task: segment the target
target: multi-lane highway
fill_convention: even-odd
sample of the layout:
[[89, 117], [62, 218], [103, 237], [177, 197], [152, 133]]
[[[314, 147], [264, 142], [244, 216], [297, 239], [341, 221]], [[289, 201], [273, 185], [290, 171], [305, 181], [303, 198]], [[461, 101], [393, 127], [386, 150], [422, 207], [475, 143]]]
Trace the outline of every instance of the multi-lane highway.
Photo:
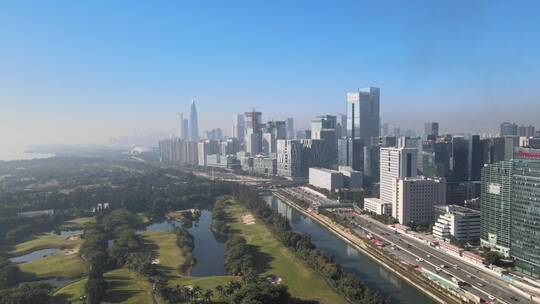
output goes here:
[[[370, 234], [381, 240], [386, 242], [391, 246], [386, 246], [385, 249], [390, 250], [393, 255], [410, 264], [416, 264], [433, 272], [437, 272], [443, 277], [450, 279], [454, 277], [468, 284], [461, 288], [478, 296], [487, 301], [506, 303], [530, 303], [530, 300], [514, 292], [510, 289], [509, 284], [485, 272], [480, 269], [457, 258], [442, 252], [418, 240], [399, 234], [390, 227], [379, 222], [367, 216], [362, 215], [353, 217], [354, 227], [351, 227], [358, 233], [365, 235]], [[316, 207], [322, 204], [327, 204], [329, 200], [313, 194], [301, 188], [289, 188], [285, 191], [300, 198]], [[351, 218], [352, 214], [341, 214]]]

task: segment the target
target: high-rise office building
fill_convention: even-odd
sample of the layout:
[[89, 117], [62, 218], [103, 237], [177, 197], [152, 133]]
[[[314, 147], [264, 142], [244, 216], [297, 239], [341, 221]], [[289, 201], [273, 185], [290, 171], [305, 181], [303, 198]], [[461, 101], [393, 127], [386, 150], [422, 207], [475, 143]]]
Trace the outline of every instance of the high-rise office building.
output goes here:
[[434, 205], [446, 204], [446, 186], [444, 178], [427, 178], [420, 175], [415, 177], [406, 177], [393, 180], [395, 184], [393, 194], [395, 198], [392, 205], [392, 216], [398, 220], [400, 224], [421, 223], [430, 223], [435, 219], [434, 210]]
[[278, 175], [282, 176], [291, 177], [302, 177], [302, 145], [300, 140], [277, 140], [277, 171]]
[[245, 141], [246, 152], [250, 153], [253, 156], [261, 152], [262, 148], [262, 113], [253, 110], [249, 112], [245, 112], [244, 116], [245, 128], [245, 136], [244, 143]]
[[347, 136], [353, 138], [358, 138], [362, 139], [364, 143], [370, 143], [372, 137], [378, 137], [380, 130], [380, 119], [379, 102], [380, 92], [379, 88], [369, 87], [352, 92], [347, 92]]
[[509, 256], [510, 252], [510, 220], [512, 196], [511, 189], [512, 161], [502, 161], [492, 164], [485, 165], [482, 170], [481, 201], [481, 242], [482, 246], [489, 247], [500, 252], [505, 256]]
[[411, 177], [417, 176], [417, 150], [413, 148], [389, 148], [385, 147], [380, 149], [380, 199], [385, 203], [394, 203], [395, 201], [394, 195], [395, 195], [396, 180]]
[[338, 145], [337, 149], [338, 157], [338, 164], [341, 166], [346, 166], [350, 167], [354, 170], [359, 171], [363, 171], [364, 160], [363, 157], [363, 149], [364, 145], [361, 139], [344, 138], [342, 139], [338, 139]]
[[241, 114], [236, 114], [234, 117], [232, 129], [232, 137], [234, 137], [242, 141], [244, 140], [245, 132], [245, 127], [244, 116]]
[[511, 244], [510, 251], [515, 263], [515, 269], [531, 276], [538, 278], [540, 277], [540, 234], [538, 224], [540, 220], [540, 150], [519, 148], [513, 160], [512, 179], [511, 227]]
[[199, 139], [198, 118], [198, 114], [194, 99], [192, 101], [190, 109], [190, 117], [189, 124], [190, 138], [188, 138], [192, 141], [198, 141]]
[[437, 122], [427, 122], [425, 123], [424, 132], [424, 136], [429, 140], [434, 140], [438, 137], [439, 133], [439, 123]]
[[311, 121], [311, 138], [314, 139], [321, 139], [320, 134], [321, 130], [326, 129], [335, 129], [336, 127], [337, 122], [336, 120], [336, 116], [330, 115], [321, 115]]
[[189, 140], [189, 120], [185, 118], [184, 117], [183, 113], [181, 113], [179, 114], [180, 118], [180, 128], [179, 137], [180, 139]]
[[523, 137], [534, 137], [535, 135], [535, 127], [531, 125], [527, 126], [522, 125], [518, 127], [518, 134], [516, 135]]
[[517, 124], [508, 122], [503, 122], [500, 126], [500, 136], [517, 136], [518, 134], [518, 128]]
[[286, 119], [286, 133], [287, 131], [286, 139], [295, 139], [295, 135], [294, 120], [292, 117], [290, 117]]
[[337, 124], [336, 127], [336, 133], [338, 137], [338, 139], [341, 138], [343, 138], [347, 136], [347, 115], [345, 114], [338, 114], [336, 117]]

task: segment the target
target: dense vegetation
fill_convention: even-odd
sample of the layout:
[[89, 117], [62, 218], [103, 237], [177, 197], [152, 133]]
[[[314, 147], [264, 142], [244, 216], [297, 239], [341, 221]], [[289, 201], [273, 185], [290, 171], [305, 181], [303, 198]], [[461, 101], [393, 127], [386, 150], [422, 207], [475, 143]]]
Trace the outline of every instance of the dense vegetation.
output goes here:
[[187, 273], [188, 271], [193, 265], [196, 261], [192, 254], [194, 247], [194, 238], [185, 228], [181, 227], [176, 227], [175, 230], [176, 240], [176, 244], [182, 251], [185, 257], [185, 261], [180, 265], [179, 264], [179, 269], [181, 273]]
[[337, 290], [347, 298], [351, 303], [385, 303], [377, 294], [369, 289], [354, 275], [346, 271], [330, 257], [318, 249], [311, 243], [311, 239], [309, 235], [295, 232], [291, 230], [288, 220], [270, 208], [263, 199], [259, 197], [255, 191], [248, 187], [239, 185], [233, 189], [235, 199], [244, 205], [260, 219], [267, 224], [278, 239], [286, 246], [294, 252], [311, 267], [323, 276], [331, 286]]
[[242, 274], [245, 275], [248, 273], [255, 271], [255, 248], [247, 243], [243, 237], [239, 236], [233, 236], [226, 242], [225, 247], [225, 253], [224, 262], [225, 268], [227, 273], [233, 275], [238, 275]]
[[50, 285], [42, 283], [24, 283], [17, 287], [12, 289], [0, 290], [0, 304], [14, 304], [18, 303], [25, 304], [33, 304], [44, 303], [50, 299], [49, 293], [51, 289]]
[[227, 222], [225, 210], [223, 209], [227, 207], [228, 202], [226, 198], [222, 197], [223, 198], [218, 199], [215, 204], [213, 209], [211, 229], [215, 232], [223, 236], [227, 236], [230, 232], [230, 228]]

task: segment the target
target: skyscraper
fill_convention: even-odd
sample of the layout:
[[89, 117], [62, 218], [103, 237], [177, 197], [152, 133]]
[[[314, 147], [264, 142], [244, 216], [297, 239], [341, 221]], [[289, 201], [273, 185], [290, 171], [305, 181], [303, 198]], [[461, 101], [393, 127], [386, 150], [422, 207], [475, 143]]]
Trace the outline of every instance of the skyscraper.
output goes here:
[[404, 178], [417, 176], [417, 149], [413, 148], [380, 148], [380, 199], [385, 203], [394, 203], [394, 189], [396, 180]]
[[425, 125], [424, 132], [424, 136], [428, 139], [434, 140], [438, 137], [439, 133], [439, 123], [437, 122], [426, 122]]
[[500, 252], [506, 256], [510, 255], [510, 231], [511, 227], [510, 220], [512, 195], [511, 190], [511, 183], [512, 165], [511, 161], [503, 161], [493, 164], [485, 165], [482, 171], [481, 198], [481, 242], [482, 246], [489, 247]]
[[241, 114], [236, 114], [234, 117], [233, 125], [232, 130], [232, 137], [234, 137], [242, 141], [244, 140], [245, 130], [245, 125], [244, 116]]
[[245, 126], [245, 136], [244, 140], [245, 142], [246, 152], [250, 153], [253, 156], [261, 152], [262, 150], [262, 133], [261, 129], [262, 125], [262, 113], [254, 110], [249, 112], [245, 112], [244, 116]]
[[294, 119], [291, 117], [290, 117], [286, 119], [286, 125], [287, 135], [287, 139], [294, 139], [295, 135], [294, 123]]
[[179, 138], [181, 139], [188, 140], [189, 138], [189, 123], [188, 119], [185, 119], [183, 115], [183, 113], [179, 113], [180, 117], [180, 127]]
[[190, 138], [188, 138], [192, 141], [198, 141], [199, 139], [198, 118], [197, 110], [194, 99], [192, 101], [190, 111], [189, 129], [190, 133]]
[[379, 88], [369, 87], [352, 92], [347, 92], [347, 136], [353, 138], [358, 138], [362, 139], [364, 143], [370, 143], [372, 137], [378, 137], [380, 133], [380, 123], [379, 100], [380, 92]]
[[517, 124], [508, 122], [503, 122], [500, 126], [500, 135], [503, 136], [514, 136], [518, 135], [518, 128]]

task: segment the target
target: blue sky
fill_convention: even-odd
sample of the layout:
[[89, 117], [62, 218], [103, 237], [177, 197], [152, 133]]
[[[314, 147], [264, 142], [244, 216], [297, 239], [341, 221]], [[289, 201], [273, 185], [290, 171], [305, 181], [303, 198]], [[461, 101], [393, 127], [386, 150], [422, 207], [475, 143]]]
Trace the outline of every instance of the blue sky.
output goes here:
[[420, 128], [424, 121], [440, 120], [443, 131], [495, 132], [500, 121], [507, 120], [540, 126], [540, 33], [539, 2], [477, 1], [142, 1], [1, 1], [0, 7], [0, 139], [4, 144], [105, 142], [110, 137], [147, 132], [176, 132], [176, 112], [188, 112], [190, 99], [195, 98], [199, 108], [201, 130], [222, 126], [228, 134], [233, 114], [254, 107], [262, 111], [265, 118], [296, 117], [298, 127], [305, 126], [314, 115], [345, 112], [345, 91], [370, 85], [381, 87], [381, 120], [406, 128]]

